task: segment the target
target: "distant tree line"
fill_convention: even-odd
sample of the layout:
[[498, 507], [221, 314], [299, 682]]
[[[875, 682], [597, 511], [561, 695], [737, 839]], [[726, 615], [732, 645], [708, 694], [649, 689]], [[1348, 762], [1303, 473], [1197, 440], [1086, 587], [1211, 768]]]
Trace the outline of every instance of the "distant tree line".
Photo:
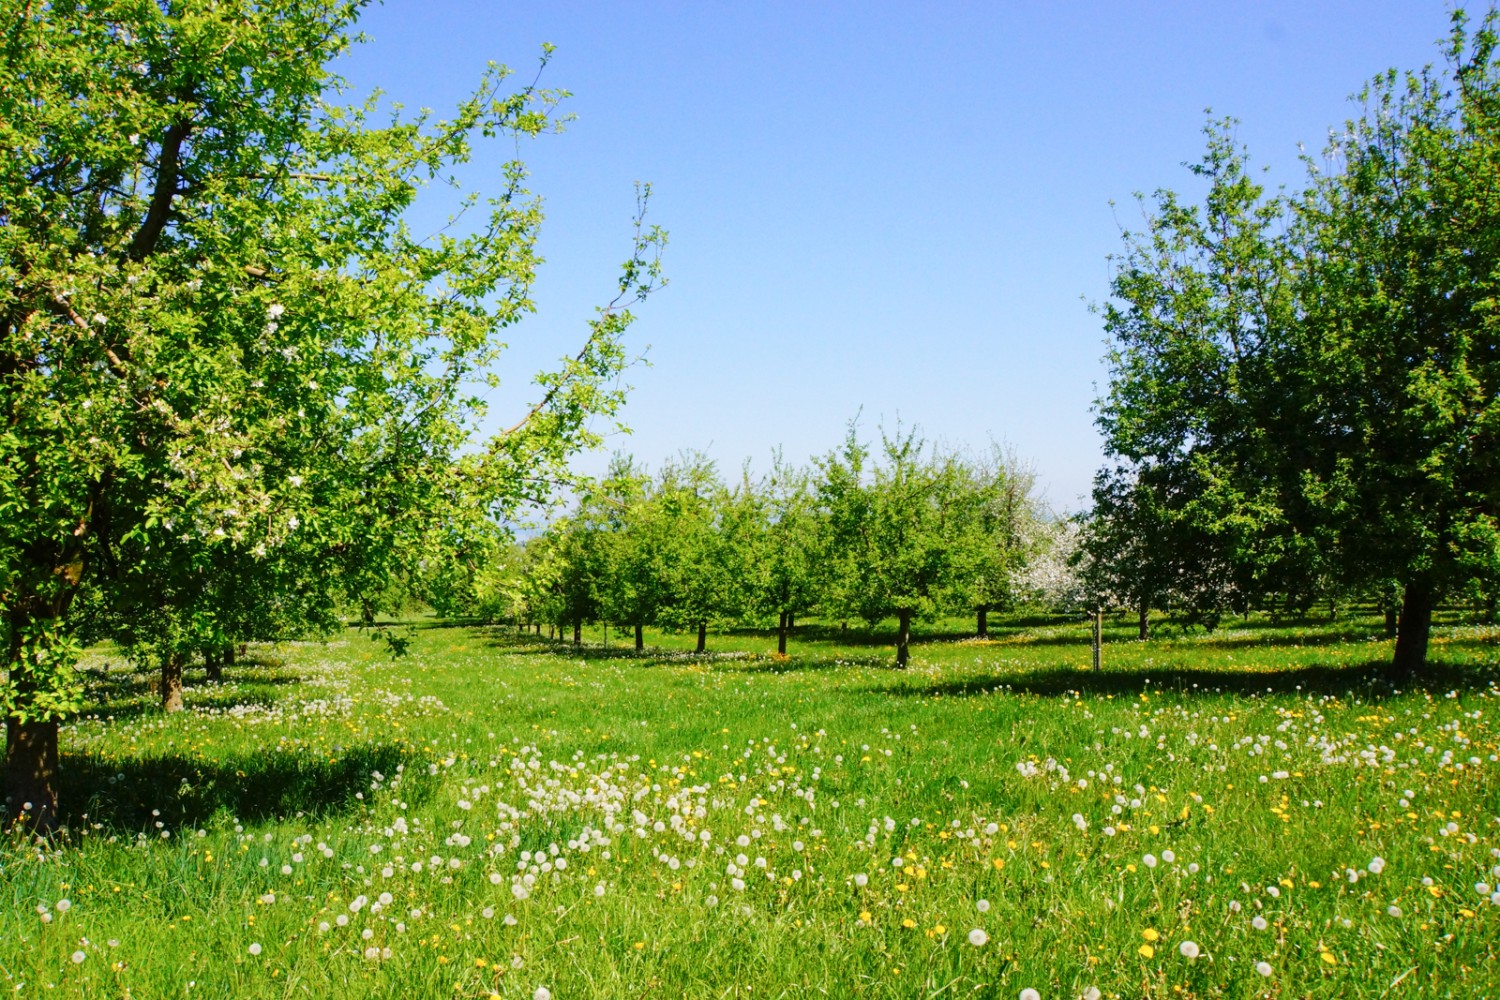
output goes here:
[[617, 456], [607, 474], [582, 492], [569, 512], [526, 542], [508, 546], [501, 541], [442, 562], [431, 575], [427, 597], [440, 612], [545, 625], [578, 642], [584, 625], [600, 623], [630, 630], [640, 650], [645, 627], [697, 634], [697, 650], [706, 650], [708, 631], [738, 625], [775, 626], [782, 654], [797, 618], [815, 614], [828, 621], [897, 621], [897, 664], [908, 664], [911, 624], [941, 614], [973, 614], [978, 635], [986, 635], [988, 613], [1038, 599], [1027, 572], [1057, 531], [1036, 492], [1032, 470], [998, 446], [977, 457], [927, 444], [914, 432], [883, 433], [877, 447], [861, 442], [853, 426], [841, 446], [802, 468], [776, 457], [768, 474], [725, 482], [711, 461], [691, 453], [650, 474], [629, 457]]

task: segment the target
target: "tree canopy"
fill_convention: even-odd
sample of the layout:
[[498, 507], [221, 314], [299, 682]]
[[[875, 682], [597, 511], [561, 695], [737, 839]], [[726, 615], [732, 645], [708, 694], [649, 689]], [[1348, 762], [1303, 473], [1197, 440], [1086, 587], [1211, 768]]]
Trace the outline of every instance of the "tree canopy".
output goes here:
[[78, 707], [76, 598], [92, 588], [105, 609], [143, 609], [155, 595], [152, 623], [132, 613], [129, 634], [174, 647], [210, 641], [224, 604], [213, 596], [253, 578], [241, 601], [288, 600], [315, 626], [337, 602], [374, 589], [414, 562], [432, 531], [473, 511], [503, 508], [530, 499], [576, 449], [594, 440], [586, 418], [616, 409], [628, 305], [657, 285], [661, 234], [640, 225], [612, 303], [595, 316], [580, 351], [540, 377], [533, 400], [511, 402], [517, 422], [479, 449], [466, 449], [504, 332], [531, 311], [540, 205], [526, 190], [524, 164], [508, 160], [490, 197], [465, 196], [459, 222], [435, 234], [412, 230], [408, 212], [425, 186], [445, 183], [487, 138], [526, 139], [556, 129], [560, 93], [531, 84], [508, 90], [506, 69], [492, 65], [452, 116], [386, 114], [375, 102], [339, 104], [342, 82], [325, 67], [346, 48], [360, 4], [330, 1], [37, 4], [0, 1], [0, 413], [0, 604], [8, 653], [0, 701], [7, 723], [8, 814], [43, 830], [54, 820], [57, 721]]
[[[1115, 465], [1097, 480], [1094, 555], [1113, 560], [1115, 576], [1133, 576], [1137, 601], [1170, 586], [1174, 597], [1208, 616], [1279, 593], [1290, 601], [1343, 588], [1402, 591], [1395, 666], [1407, 673], [1423, 664], [1434, 602], [1467, 585], [1495, 587], [1500, 515], [1500, 321], [1495, 310], [1500, 282], [1500, 79], [1494, 11], [1474, 31], [1458, 11], [1441, 70], [1383, 74], [1361, 92], [1358, 115], [1336, 133], [1321, 163], [1308, 157], [1308, 183], [1300, 195], [1269, 194], [1252, 179], [1230, 121], [1210, 125], [1207, 153], [1191, 170], [1208, 185], [1201, 207], [1159, 191], [1143, 233], [1128, 233], [1103, 318], [1112, 339], [1110, 384], [1098, 418]], [[1151, 557], [1133, 566], [1139, 545], [1147, 541]]]

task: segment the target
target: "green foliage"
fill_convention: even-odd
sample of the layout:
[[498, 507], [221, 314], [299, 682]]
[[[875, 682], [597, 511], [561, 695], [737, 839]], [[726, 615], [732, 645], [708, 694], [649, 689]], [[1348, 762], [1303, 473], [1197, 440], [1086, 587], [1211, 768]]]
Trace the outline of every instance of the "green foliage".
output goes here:
[[1226, 609], [1280, 595], [1286, 605], [1306, 607], [1317, 594], [1404, 589], [1399, 666], [1410, 670], [1425, 658], [1427, 623], [1438, 596], [1495, 576], [1500, 488], [1500, 332], [1495, 309], [1500, 283], [1500, 121], [1500, 73], [1493, 10], [1476, 32], [1456, 13], [1445, 75], [1432, 71], [1383, 74], [1361, 94], [1361, 113], [1332, 141], [1324, 168], [1309, 158], [1309, 185], [1301, 197], [1268, 197], [1250, 178], [1228, 122], [1210, 126], [1208, 151], [1193, 172], [1209, 184], [1202, 208], [1160, 191], [1144, 234], [1128, 234], [1104, 318], [1112, 339], [1110, 388], [1098, 410], [1113, 468], [1100, 474], [1094, 493], [1099, 524], [1090, 536], [1102, 583], [1139, 601], [1171, 597], [1211, 623]]
[[819, 501], [827, 534], [823, 547], [832, 571], [824, 613], [854, 616], [872, 622], [897, 614], [904, 636], [898, 646], [898, 662], [906, 664], [905, 634], [912, 618], [928, 617], [945, 606], [967, 601], [966, 589], [983, 573], [991, 543], [984, 514], [991, 508], [984, 490], [976, 489], [968, 470], [957, 456], [929, 449], [915, 431], [882, 435], [882, 461], [871, 463], [868, 449], [858, 439], [852, 423], [843, 446], [819, 460]]
[[40, 4], [0, 0], [0, 458], [0, 606], [11, 653], [2, 697], [13, 719], [54, 722], [78, 707], [68, 675], [76, 598], [88, 591], [89, 628], [106, 631], [145, 659], [247, 639], [328, 629], [343, 604], [388, 611], [414, 584], [425, 556], [444, 540], [483, 534], [482, 521], [514, 512], [566, 476], [566, 457], [599, 440], [588, 420], [616, 412], [629, 307], [659, 285], [662, 235], [637, 216], [634, 245], [612, 301], [594, 316], [580, 351], [537, 377], [534, 401], [510, 400], [519, 420], [475, 450], [469, 433], [486, 408], [473, 386], [489, 379], [506, 331], [530, 312], [541, 204], [526, 191], [524, 164], [511, 159], [489, 200], [466, 193], [459, 219], [435, 234], [412, 231], [406, 219], [422, 187], [449, 183], [485, 140], [515, 143], [557, 129], [561, 93], [529, 84], [509, 92], [506, 69], [492, 65], [451, 116], [384, 114], [376, 100], [341, 105], [342, 82], [324, 67], [347, 47], [360, 3], [316, 1]]

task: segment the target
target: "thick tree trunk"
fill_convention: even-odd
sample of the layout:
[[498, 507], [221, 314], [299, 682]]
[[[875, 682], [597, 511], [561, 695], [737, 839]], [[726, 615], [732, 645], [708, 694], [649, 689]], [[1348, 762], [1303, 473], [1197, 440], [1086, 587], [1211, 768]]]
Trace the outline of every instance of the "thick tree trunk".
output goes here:
[[1138, 607], [1138, 637], [1139, 641], [1147, 641], [1149, 638], [1149, 629], [1150, 623], [1149, 619], [1150, 611], [1150, 605], [1143, 600]]
[[13, 828], [44, 837], [54, 831], [58, 818], [58, 721], [22, 721], [12, 716], [7, 721], [5, 792], [6, 796], [4, 819], [0, 824], [7, 832]]
[[778, 655], [786, 656], [787, 646], [787, 640], [788, 624], [791, 617], [785, 612], [781, 612], [779, 617], [778, 630]]
[[210, 648], [203, 651], [203, 656], [205, 665], [206, 679], [210, 682], [218, 682], [222, 680], [222, 666], [223, 662], [221, 654]]
[[162, 661], [161, 676], [161, 700], [163, 713], [173, 713], [183, 710], [183, 655], [179, 652], [174, 651], [167, 654]]
[[635, 651], [639, 653], [644, 651], [643, 626], [637, 623], [634, 627]]
[[911, 609], [898, 609], [897, 667], [904, 670], [908, 665], [909, 657]]
[[[222, 658], [223, 665], [227, 667], [235, 666], [237, 653], [235, 645], [231, 644], [224, 647]], [[243, 651], [243, 645], [240, 650]]]
[[581, 621], [575, 621], [573, 627], [573, 643], [575, 647], [581, 647], [581, 641], [582, 625]]
[[977, 617], [976, 632], [977, 638], [984, 639], [988, 639], [987, 617], [988, 605], [979, 605], [977, 609]]
[[1398, 676], [1409, 679], [1426, 663], [1427, 651], [1431, 622], [1435, 601], [1435, 593], [1430, 579], [1422, 578], [1407, 584], [1403, 596], [1393, 662], [1393, 667]]
[[697, 643], [695, 652], [701, 654], [706, 651], [706, 622], [699, 622], [697, 633]]

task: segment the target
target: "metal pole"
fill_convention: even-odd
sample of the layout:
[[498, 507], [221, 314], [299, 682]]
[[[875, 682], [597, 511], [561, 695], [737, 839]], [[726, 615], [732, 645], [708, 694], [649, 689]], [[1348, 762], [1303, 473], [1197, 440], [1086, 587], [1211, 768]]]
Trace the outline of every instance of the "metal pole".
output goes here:
[[1103, 612], [1102, 607], [1095, 607], [1092, 625], [1092, 670], [1097, 673], [1101, 669], [1102, 651], [1102, 622]]

